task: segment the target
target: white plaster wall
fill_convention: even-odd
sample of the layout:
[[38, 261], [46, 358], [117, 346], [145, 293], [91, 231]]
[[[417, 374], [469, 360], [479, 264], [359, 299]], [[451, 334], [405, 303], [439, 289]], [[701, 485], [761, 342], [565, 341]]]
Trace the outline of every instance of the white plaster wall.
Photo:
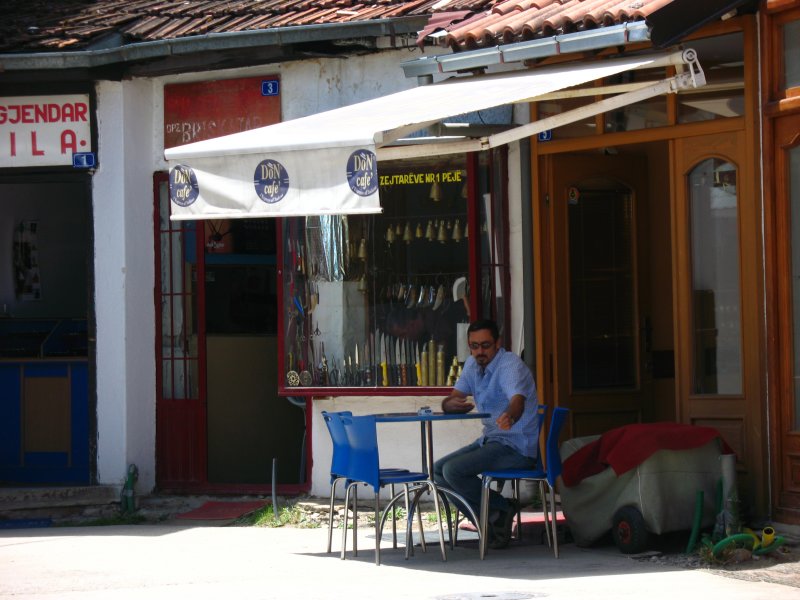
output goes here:
[[510, 267], [510, 280], [511, 332], [510, 347], [515, 353], [520, 354], [523, 348], [524, 340], [523, 325], [524, 318], [523, 301], [522, 228], [521, 179], [523, 167], [527, 172], [527, 166], [520, 165], [520, 158], [519, 143], [515, 142], [508, 145], [508, 195], [509, 201], [508, 212]]
[[98, 169], [93, 178], [95, 254], [95, 296], [97, 327], [97, 358], [98, 482], [102, 484], [122, 483], [129, 463], [135, 463], [139, 470], [138, 492], [147, 492], [153, 489], [155, 481], [155, 370], [154, 354], [152, 177], [153, 169], [153, 139], [150, 134], [154, 117], [152, 98], [153, 87], [149, 79], [123, 82], [100, 82], [97, 87], [98, 130]]
[[[429, 406], [435, 410], [440, 410], [442, 396], [430, 397], [366, 397], [343, 397], [314, 400], [312, 411], [312, 426], [313, 464], [310, 495], [325, 497], [330, 494], [330, 468], [332, 453], [332, 443], [320, 411], [333, 411], [350, 410], [355, 415], [390, 412], [417, 412], [422, 406]], [[420, 424], [413, 423], [378, 423], [378, 437], [381, 466], [404, 468], [416, 471], [421, 470], [422, 464]], [[438, 459], [478, 438], [481, 431], [480, 419], [472, 420], [433, 422], [433, 439], [434, 459]], [[342, 486], [338, 487], [336, 496], [343, 497], [340, 493]]]
[[[155, 79], [153, 106], [157, 116], [153, 133], [157, 148], [163, 149], [163, 86], [167, 84], [258, 76], [279, 75], [281, 82], [281, 108], [284, 121], [367, 100], [417, 86], [416, 78], [406, 78], [400, 66], [401, 62], [448, 51], [441, 49], [426, 49], [424, 55], [416, 46], [390, 50], [374, 54], [348, 58], [321, 58], [228, 70], [188, 73]], [[167, 169], [167, 164], [163, 157], [163, 151], [158, 151], [156, 157], [156, 169]]]

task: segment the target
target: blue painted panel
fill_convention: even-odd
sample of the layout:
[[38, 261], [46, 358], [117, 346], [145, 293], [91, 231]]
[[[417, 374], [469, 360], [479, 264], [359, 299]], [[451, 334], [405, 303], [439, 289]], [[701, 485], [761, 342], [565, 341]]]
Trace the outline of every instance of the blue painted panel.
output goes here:
[[[0, 364], [0, 483], [59, 484], [90, 484], [88, 392], [88, 365], [84, 360], [71, 363], [33, 363], [22, 361], [18, 363]], [[71, 377], [71, 452], [41, 452], [23, 454], [21, 450], [21, 380], [23, 369], [26, 378], [45, 377]]]
[[24, 463], [25, 467], [68, 467], [68, 453], [64, 452], [26, 452], [24, 455]]
[[88, 474], [82, 469], [42, 467], [32, 468], [6, 468], [0, 467], [0, 480], [4, 482], [19, 484], [39, 484], [86, 485], [90, 484]]
[[16, 364], [1, 364], [0, 369], [0, 467], [7, 466], [21, 466], [21, 393], [20, 366]]
[[71, 466], [78, 469], [85, 469], [87, 481], [89, 474], [89, 426], [88, 403], [88, 372], [87, 363], [71, 363], [71, 422], [72, 442], [71, 446], [72, 462]]
[[25, 377], [67, 377], [69, 368], [69, 365], [64, 363], [24, 363], [24, 369]]

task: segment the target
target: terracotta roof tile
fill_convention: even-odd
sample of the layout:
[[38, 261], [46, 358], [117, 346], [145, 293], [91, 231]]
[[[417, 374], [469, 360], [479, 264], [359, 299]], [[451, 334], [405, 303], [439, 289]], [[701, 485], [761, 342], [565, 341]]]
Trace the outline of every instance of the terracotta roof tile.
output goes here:
[[116, 32], [122, 34], [125, 43], [245, 30], [320, 24], [345, 23], [410, 16], [430, 15], [434, 12], [449, 10], [477, 11], [493, 4], [496, 0], [354, 0], [127, 0], [61, 0], [57, 2], [42, 0], [1, 0], [0, 5], [0, 52], [48, 50], [65, 47], [78, 49], [88, 47], [96, 40]]
[[455, 50], [492, 46], [644, 19], [673, 0], [123, 0], [63, 0], [56, 2], [41, 0], [1, 0], [0, 5], [0, 52], [37, 51], [86, 48], [96, 41], [113, 33], [121, 33], [124, 43], [170, 39], [195, 35], [309, 25], [347, 23], [410, 16], [433, 15], [431, 23], [421, 31], [420, 46], [426, 35], [443, 30], [449, 32], [438, 39]]
[[673, 0], [508, 0], [497, 3], [490, 12], [464, 21], [448, 28], [448, 34], [443, 41], [454, 50], [471, 49], [521, 41], [644, 19], [657, 10]]

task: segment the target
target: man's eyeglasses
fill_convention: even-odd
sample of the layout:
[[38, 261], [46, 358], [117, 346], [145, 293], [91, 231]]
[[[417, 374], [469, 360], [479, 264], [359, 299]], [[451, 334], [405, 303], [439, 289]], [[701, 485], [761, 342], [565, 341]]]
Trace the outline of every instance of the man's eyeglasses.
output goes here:
[[473, 350], [483, 349], [485, 350], [491, 348], [496, 344], [493, 342], [486, 341], [484, 342], [472, 342], [468, 344], [469, 348]]

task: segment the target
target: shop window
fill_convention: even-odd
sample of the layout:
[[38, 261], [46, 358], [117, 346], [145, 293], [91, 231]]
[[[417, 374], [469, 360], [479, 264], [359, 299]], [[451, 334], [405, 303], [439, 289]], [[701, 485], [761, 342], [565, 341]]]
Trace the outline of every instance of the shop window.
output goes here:
[[785, 86], [787, 89], [796, 87], [800, 87], [800, 19], [786, 23], [783, 27], [783, 55], [785, 74]]
[[[666, 97], [662, 95], [644, 101], [622, 107], [616, 111], [604, 113], [604, 126], [606, 132], [630, 131], [656, 127], [666, 126], [668, 122]], [[605, 85], [625, 85], [630, 86], [663, 80], [666, 76], [664, 69], [643, 69], [641, 70], [627, 71], [604, 81]]]
[[[595, 97], [559, 98], [559, 93], [555, 93], [553, 99], [544, 100], [537, 103], [538, 119], [542, 119], [556, 116], [569, 111], [590, 105], [595, 101]], [[552, 131], [552, 139], [564, 139], [581, 137], [594, 134], [596, 130], [595, 117], [589, 117], [584, 119], [558, 127]]]
[[703, 161], [692, 170], [688, 176], [690, 212], [693, 318], [693, 392], [697, 394], [742, 394], [741, 309], [739, 263], [737, 172], [735, 166], [723, 160], [714, 158]]
[[[491, 161], [487, 155], [475, 162], [462, 155], [435, 158], [385, 162], [379, 166], [382, 215], [338, 215], [290, 218], [282, 220], [282, 304], [283, 392], [288, 393], [330, 393], [330, 388], [350, 388], [356, 394], [360, 388], [378, 388], [390, 394], [452, 385], [467, 357], [466, 331], [473, 309], [497, 317], [494, 296], [508, 297], [504, 291], [478, 281], [481, 265], [471, 264], [472, 248], [489, 246], [489, 255], [474, 254], [490, 271], [497, 262], [498, 236], [505, 236], [504, 212], [493, 205], [503, 194], [493, 193]], [[470, 304], [474, 285], [477, 299], [480, 309]], [[504, 273], [498, 278], [502, 287], [507, 278]], [[474, 215], [481, 215], [480, 227]]]
[[717, 37], [694, 40], [685, 44], [697, 51], [698, 58], [706, 77], [706, 85], [696, 89], [683, 90], [678, 95], [678, 123], [687, 123], [739, 116], [744, 115], [744, 77], [743, 36], [740, 32]]

